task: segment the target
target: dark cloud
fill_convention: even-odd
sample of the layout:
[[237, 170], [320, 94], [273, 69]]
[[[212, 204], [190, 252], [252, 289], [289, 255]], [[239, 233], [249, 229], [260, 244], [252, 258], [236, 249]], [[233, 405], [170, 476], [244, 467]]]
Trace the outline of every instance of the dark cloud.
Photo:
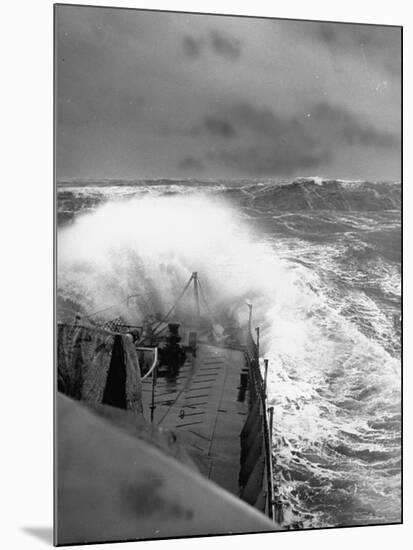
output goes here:
[[285, 134], [288, 129], [289, 124], [271, 110], [267, 108], [257, 108], [251, 104], [245, 102], [236, 105], [228, 110], [228, 116], [232, 119], [235, 126], [249, 130], [259, 135], [274, 138], [279, 136]]
[[369, 124], [359, 121], [357, 117], [344, 108], [333, 106], [327, 103], [321, 103], [311, 110], [311, 116], [307, 126], [310, 133], [313, 129], [317, 134], [325, 134], [349, 145], [362, 145], [385, 148], [394, 148], [399, 146], [400, 142], [398, 137], [388, 132], [377, 130]]
[[316, 32], [317, 32], [321, 40], [327, 44], [325, 45], [331, 46], [331, 45], [336, 43], [337, 39], [337, 32], [333, 25], [328, 25], [320, 24]]
[[237, 132], [252, 133], [257, 137], [265, 137], [277, 142], [281, 141], [285, 142], [301, 140], [307, 145], [314, 141], [324, 141], [354, 145], [360, 144], [388, 148], [398, 147], [400, 141], [399, 137], [385, 131], [375, 129], [369, 122], [363, 122], [360, 118], [343, 107], [323, 102], [316, 105], [308, 111], [297, 116], [283, 117], [275, 113], [270, 108], [258, 108], [249, 103], [240, 103], [228, 109], [224, 115], [206, 117], [203, 122], [204, 127], [212, 134], [227, 135], [235, 136]]
[[183, 48], [187, 57], [194, 59], [201, 57], [204, 51], [207, 52], [207, 51], [230, 60], [237, 60], [241, 55], [241, 41], [217, 31], [212, 31], [208, 37], [204, 38], [201, 37], [197, 38], [191, 35], [187, 35], [183, 37]]
[[[258, 108], [248, 103], [241, 103], [227, 110], [221, 121], [221, 126], [230, 125], [238, 135], [235, 145], [231, 147], [223, 147], [214, 150], [208, 154], [210, 159], [231, 169], [237, 169], [248, 174], [262, 175], [275, 173], [285, 175], [289, 174], [299, 168], [306, 168], [315, 167], [328, 159], [329, 152], [326, 148], [320, 147], [317, 141], [305, 130], [305, 126], [294, 117], [289, 119], [279, 116], [269, 109], [265, 108]], [[217, 126], [217, 116], [214, 122]]]
[[192, 36], [185, 36], [183, 39], [183, 45], [184, 51], [187, 56], [191, 58], [198, 58], [201, 54], [203, 42], [201, 39], [197, 39]]
[[209, 116], [204, 118], [203, 124], [203, 128], [210, 134], [215, 136], [219, 136], [225, 138], [232, 138], [236, 136], [236, 132], [232, 124], [226, 120], [221, 119], [218, 117]]
[[222, 164], [232, 169], [237, 168], [250, 174], [268, 174], [275, 173], [287, 175], [299, 169], [315, 168], [329, 161], [340, 151], [340, 147], [360, 145], [385, 149], [396, 149], [399, 145], [399, 137], [389, 133], [377, 130], [367, 122], [362, 122], [358, 117], [342, 107], [323, 103], [317, 105], [307, 113], [303, 113], [299, 116], [286, 117], [279, 115], [267, 108], [259, 108], [249, 103], [242, 103], [233, 106], [220, 116], [206, 117], [203, 121], [203, 127], [212, 137], [228, 135], [236, 140], [232, 147], [215, 148], [207, 154], [209, 159]]
[[274, 175], [274, 174], [287, 176], [298, 170], [303, 169], [316, 168], [329, 160], [331, 155], [329, 151], [321, 151], [315, 150], [311, 147], [307, 150], [291, 147], [286, 144], [276, 147], [267, 146], [256, 146], [242, 147], [216, 152], [209, 154], [209, 158], [235, 170], [240, 170], [245, 173], [251, 175]]
[[221, 33], [215, 31], [211, 33], [211, 44], [214, 51], [218, 54], [228, 58], [234, 60], [239, 58], [241, 54], [241, 43], [239, 40], [226, 36]]
[[183, 159], [179, 162], [178, 167], [182, 170], [188, 171], [191, 170], [200, 171], [204, 170], [204, 165], [203, 163], [200, 159], [190, 156]]

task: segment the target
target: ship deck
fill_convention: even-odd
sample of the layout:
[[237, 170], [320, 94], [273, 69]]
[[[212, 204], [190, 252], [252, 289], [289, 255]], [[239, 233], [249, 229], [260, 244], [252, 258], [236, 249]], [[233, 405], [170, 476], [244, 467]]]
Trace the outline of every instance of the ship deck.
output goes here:
[[[201, 473], [235, 495], [239, 493], [238, 479], [240, 467], [240, 434], [248, 413], [248, 398], [240, 386], [240, 377], [242, 370], [246, 368], [245, 356], [242, 350], [217, 347], [205, 344], [199, 344], [194, 357], [189, 353], [185, 363], [175, 377], [158, 376], [155, 391], [154, 424], [174, 431], [196, 463]], [[145, 417], [149, 420], [152, 395], [152, 379], [148, 378], [142, 382], [143, 405]]]

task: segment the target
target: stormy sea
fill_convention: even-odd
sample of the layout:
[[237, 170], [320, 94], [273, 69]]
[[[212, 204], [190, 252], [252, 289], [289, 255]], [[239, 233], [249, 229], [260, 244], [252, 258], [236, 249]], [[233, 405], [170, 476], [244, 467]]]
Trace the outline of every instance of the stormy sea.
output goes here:
[[283, 181], [271, 180], [90, 180], [58, 182], [57, 195], [58, 248], [58, 319], [68, 319], [75, 309], [85, 314], [103, 310], [109, 316], [125, 312], [128, 295], [140, 295], [141, 316], [168, 309], [194, 270], [198, 272], [213, 308], [227, 307], [244, 322], [248, 313], [246, 302], [253, 304], [253, 326], [260, 326], [262, 352], [269, 360], [269, 399], [274, 408], [274, 429], [275, 485], [286, 528], [307, 528], [400, 522], [401, 502], [401, 183], [330, 180], [314, 177]]

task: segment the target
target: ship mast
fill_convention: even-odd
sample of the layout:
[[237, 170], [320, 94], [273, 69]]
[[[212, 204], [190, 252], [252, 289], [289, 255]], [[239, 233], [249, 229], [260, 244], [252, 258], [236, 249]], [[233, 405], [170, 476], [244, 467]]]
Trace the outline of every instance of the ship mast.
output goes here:
[[199, 323], [201, 319], [201, 300], [212, 321], [213, 316], [205, 296], [203, 290], [201, 283], [198, 277], [198, 272], [192, 272], [192, 273], [187, 283], [175, 302], [167, 313], [163, 318], [153, 329], [153, 334], [156, 335], [157, 333], [162, 331], [161, 327], [169, 318], [189, 288], [193, 282], [196, 313], [198, 321]]

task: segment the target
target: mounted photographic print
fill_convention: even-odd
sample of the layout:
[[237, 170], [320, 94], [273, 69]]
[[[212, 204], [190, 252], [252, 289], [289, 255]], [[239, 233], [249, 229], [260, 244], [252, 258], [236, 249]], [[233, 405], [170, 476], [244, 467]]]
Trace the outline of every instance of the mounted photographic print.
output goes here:
[[294, 530], [401, 523], [401, 27], [393, 26], [259, 18], [57, 4], [55, 8], [56, 326], [55, 331], [55, 543], [61, 545], [249, 533]]

